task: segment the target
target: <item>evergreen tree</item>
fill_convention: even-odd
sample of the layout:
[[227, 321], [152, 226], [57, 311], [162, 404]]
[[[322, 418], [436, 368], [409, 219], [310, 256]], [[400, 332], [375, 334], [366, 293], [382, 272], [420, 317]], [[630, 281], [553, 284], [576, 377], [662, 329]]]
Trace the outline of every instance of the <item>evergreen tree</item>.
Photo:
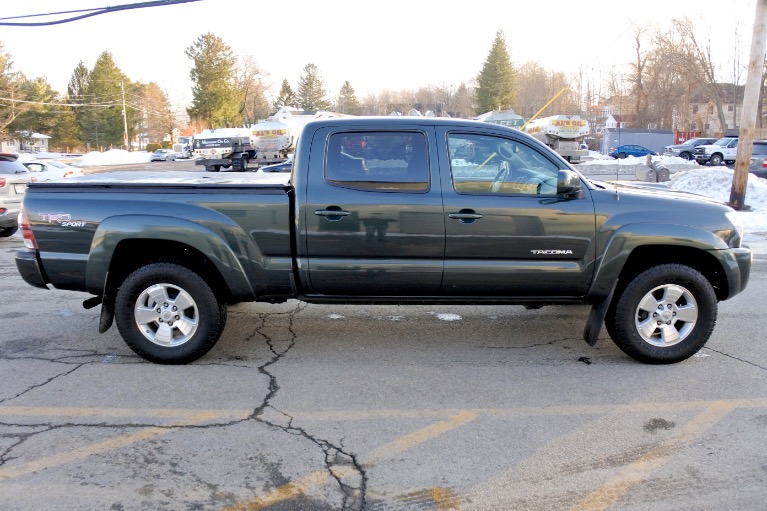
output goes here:
[[339, 95], [337, 108], [340, 113], [356, 115], [360, 112], [360, 103], [356, 97], [355, 92], [349, 81], [345, 81], [341, 88]]
[[289, 84], [288, 79], [283, 79], [279, 95], [275, 101], [273, 105], [275, 110], [279, 110], [283, 106], [291, 107], [295, 107], [297, 103], [297, 99], [295, 94]]
[[[67, 102], [73, 105], [80, 105], [86, 103], [85, 96], [87, 93], [89, 71], [81, 59], [73, 72], [67, 87]], [[84, 143], [85, 141], [81, 134], [86, 132], [87, 126], [90, 116], [90, 110], [86, 108], [82, 107], [73, 106], [70, 110], [74, 118], [74, 128], [77, 130], [71, 136]]]
[[8, 133], [8, 126], [16, 117], [27, 109], [27, 104], [8, 100], [23, 100], [24, 96], [20, 89], [23, 82], [23, 76], [21, 73], [14, 71], [10, 54], [5, 52], [2, 42], [0, 42], [0, 98], [7, 98], [7, 100], [0, 100], [0, 137], [5, 138]]
[[199, 122], [210, 128], [229, 127], [241, 124], [241, 117], [239, 113], [239, 100], [234, 85], [236, 59], [232, 50], [222, 39], [211, 33], [207, 33], [200, 36], [192, 45], [187, 48], [185, 54], [194, 62], [190, 75], [193, 85], [192, 89], [193, 95], [192, 106], [186, 110], [193, 122]]
[[124, 143], [124, 123], [122, 109], [122, 86], [125, 81], [123, 74], [114, 62], [111, 53], [104, 51], [97, 59], [92, 70], [88, 74], [87, 85], [83, 97], [84, 103], [90, 106], [80, 108], [84, 109], [83, 115], [84, 121], [81, 127], [81, 136], [92, 150], [111, 147], [122, 147]]
[[303, 68], [304, 74], [299, 80], [299, 85], [297, 93], [298, 106], [307, 111], [313, 111], [326, 110], [330, 108], [330, 103], [326, 98], [326, 94], [323, 83], [318, 74], [317, 67], [313, 64], [309, 63]]
[[515, 74], [506, 45], [504, 33], [499, 30], [496, 34], [492, 47], [477, 79], [478, 85], [476, 89], [477, 113], [479, 114], [494, 110], [503, 110], [511, 108], [515, 98]]
[[26, 100], [30, 102], [26, 111], [18, 115], [14, 121], [9, 125], [9, 131], [23, 131], [38, 132], [43, 134], [50, 135], [52, 130], [56, 123], [57, 111], [58, 107], [53, 106], [44, 103], [53, 103], [58, 101], [58, 93], [54, 90], [45, 78], [37, 78], [33, 80], [26, 80], [21, 84], [20, 89]]

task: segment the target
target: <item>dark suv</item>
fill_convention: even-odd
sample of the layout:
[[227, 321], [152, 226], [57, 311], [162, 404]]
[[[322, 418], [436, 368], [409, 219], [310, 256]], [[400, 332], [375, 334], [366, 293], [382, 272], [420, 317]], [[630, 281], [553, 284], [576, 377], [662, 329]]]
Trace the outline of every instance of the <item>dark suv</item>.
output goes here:
[[29, 180], [30, 174], [26, 167], [21, 163], [17, 161], [18, 156], [10, 153], [0, 153], [0, 237], [8, 237], [15, 233], [18, 227], [17, 222], [17, 218], [22, 198], [26, 188], [26, 182]]
[[761, 178], [767, 178], [767, 140], [754, 140], [749, 171], [749, 172]]
[[713, 144], [718, 139], [714, 138], [692, 138], [681, 144], [672, 145], [664, 147], [664, 155], [680, 157], [687, 160], [694, 160], [694, 148], [702, 145]]

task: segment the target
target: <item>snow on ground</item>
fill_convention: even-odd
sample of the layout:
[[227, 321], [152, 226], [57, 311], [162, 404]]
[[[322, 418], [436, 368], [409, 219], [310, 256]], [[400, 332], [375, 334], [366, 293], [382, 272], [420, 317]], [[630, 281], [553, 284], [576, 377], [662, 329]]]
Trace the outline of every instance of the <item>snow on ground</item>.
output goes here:
[[79, 167], [87, 167], [96, 166], [115, 165], [137, 163], [150, 163], [151, 153], [143, 151], [135, 151], [131, 152], [119, 149], [113, 149], [105, 152], [90, 152], [85, 154], [73, 162], [72, 164]]

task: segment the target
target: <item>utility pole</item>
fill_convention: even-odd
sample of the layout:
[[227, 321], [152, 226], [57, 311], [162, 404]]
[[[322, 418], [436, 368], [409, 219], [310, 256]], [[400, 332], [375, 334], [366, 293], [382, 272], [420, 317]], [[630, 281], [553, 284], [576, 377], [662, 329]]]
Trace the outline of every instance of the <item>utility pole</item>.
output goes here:
[[126, 150], [130, 150], [128, 143], [127, 117], [126, 111], [126, 107], [124, 85], [124, 81], [125, 80], [121, 79], [122, 104], [122, 112], [124, 124], [124, 143]]
[[751, 48], [741, 117], [738, 147], [729, 204], [736, 210], [742, 210], [744, 206], [746, 188], [749, 172], [750, 161], [755, 133], [755, 125], [758, 106], [762, 75], [764, 66], [767, 16], [767, 0], [756, 0], [756, 6]]

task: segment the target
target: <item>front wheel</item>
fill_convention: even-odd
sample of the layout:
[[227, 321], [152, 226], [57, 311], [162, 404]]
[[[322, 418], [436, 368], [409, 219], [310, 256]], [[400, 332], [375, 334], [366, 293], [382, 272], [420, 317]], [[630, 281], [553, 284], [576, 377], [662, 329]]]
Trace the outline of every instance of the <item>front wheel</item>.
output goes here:
[[692, 154], [688, 152], [682, 152], [681, 154], [680, 152], [680, 157], [685, 160], [692, 160]]
[[711, 283], [698, 271], [690, 267], [677, 264], [663, 264], [651, 268], [636, 276], [621, 292], [606, 318], [608, 332], [617, 346], [629, 356], [641, 362], [652, 364], [667, 364], [682, 361], [697, 353], [707, 342], [715, 326], [717, 311], [717, 300]]
[[623, 152], [622, 152], [618, 154], [618, 158], [620, 159], [624, 159], [627, 158], [627, 154]]
[[226, 320], [226, 304], [220, 302], [211, 288], [197, 273], [183, 266], [172, 263], [153, 263], [136, 270], [128, 276], [117, 291], [115, 306], [115, 320], [121, 335], [130, 348], [140, 356], [152, 362], [164, 364], [183, 364], [191, 362], [206, 354], [215, 344], [223, 331]]
[[717, 154], [715, 154], [711, 156], [710, 161], [711, 166], [718, 166], [722, 163], [723, 159], [721, 155]]

